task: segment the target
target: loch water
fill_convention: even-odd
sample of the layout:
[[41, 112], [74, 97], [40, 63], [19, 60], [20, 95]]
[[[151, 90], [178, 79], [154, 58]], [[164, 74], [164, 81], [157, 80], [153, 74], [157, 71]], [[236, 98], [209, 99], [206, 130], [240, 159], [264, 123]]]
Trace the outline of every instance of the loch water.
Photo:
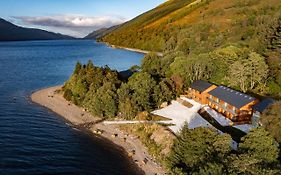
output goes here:
[[130, 161], [125, 154], [119, 147], [104, 139], [92, 135], [92, 134], [75, 129], [63, 119], [56, 114], [45, 108], [31, 102], [30, 97], [31, 93], [42, 88], [63, 84], [71, 75], [77, 61], [84, 63], [91, 59], [95, 65], [100, 66], [108, 65], [110, 68], [118, 70], [125, 70], [134, 65], [139, 65], [144, 54], [111, 48], [103, 44], [88, 40], [66, 40], [64, 41], [36, 41], [14, 42], [0, 42], [0, 175], [27, 175], [40, 174], [85, 175], [89, 174], [98, 175], [128, 175], [141, 174], [134, 163]]

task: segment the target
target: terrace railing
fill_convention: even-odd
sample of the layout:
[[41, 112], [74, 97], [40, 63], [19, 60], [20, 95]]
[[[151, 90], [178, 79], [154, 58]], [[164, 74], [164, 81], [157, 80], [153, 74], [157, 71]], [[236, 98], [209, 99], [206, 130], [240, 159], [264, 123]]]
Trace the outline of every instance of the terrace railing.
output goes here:
[[211, 102], [211, 103], [216, 105], [220, 108], [228, 112], [229, 112], [235, 116], [239, 115], [237, 113], [237, 112], [232, 109], [230, 109], [226, 106], [221, 104], [215, 100], [210, 98], [207, 99]]

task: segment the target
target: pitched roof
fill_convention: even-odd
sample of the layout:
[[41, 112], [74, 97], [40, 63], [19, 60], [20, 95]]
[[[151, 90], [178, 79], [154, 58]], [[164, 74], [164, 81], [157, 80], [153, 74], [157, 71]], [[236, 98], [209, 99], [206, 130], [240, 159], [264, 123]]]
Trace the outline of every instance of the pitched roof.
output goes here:
[[262, 113], [266, 108], [274, 102], [274, 100], [270, 98], [268, 98], [261, 101], [261, 102], [253, 106], [253, 108], [254, 110]]
[[198, 81], [193, 82], [190, 87], [193, 89], [200, 91], [198, 92], [203, 92], [204, 91], [213, 85], [205, 81], [200, 80], [196, 80]]
[[216, 97], [233, 106], [234, 106], [239, 109], [240, 108], [257, 99], [255, 99], [255, 98], [240, 92], [234, 90], [224, 86], [220, 86], [209, 92], [209, 94]]

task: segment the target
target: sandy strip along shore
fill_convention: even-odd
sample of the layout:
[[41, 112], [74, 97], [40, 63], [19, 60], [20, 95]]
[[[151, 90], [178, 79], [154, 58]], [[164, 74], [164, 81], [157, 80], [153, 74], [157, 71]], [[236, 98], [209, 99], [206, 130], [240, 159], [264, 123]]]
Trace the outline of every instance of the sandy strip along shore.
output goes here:
[[[131, 51], [140, 53], [147, 54], [152, 51], [148, 51], [134, 48], [123, 47], [121, 46], [109, 45], [110, 47], [120, 49]], [[158, 56], [163, 57], [163, 53], [159, 52], [155, 52]]]
[[[93, 133], [96, 133], [98, 130], [105, 131], [99, 135], [103, 137], [110, 140], [115, 144], [121, 146], [128, 154], [131, 154], [132, 158], [137, 165], [144, 171], [146, 175], [160, 175], [165, 174], [164, 170], [156, 164], [148, 153], [146, 149], [138, 139], [123, 132], [119, 130], [116, 126], [112, 125], [104, 125], [99, 117], [94, 117], [82, 108], [78, 107], [67, 101], [63, 98], [62, 94], [57, 93], [55, 92], [61, 88], [61, 86], [57, 86], [44, 89], [34, 92], [31, 96], [31, 100], [36, 103], [41, 105], [53, 111], [61, 116], [67, 120], [75, 126], [83, 127], [87, 129]], [[143, 160], [149, 160], [145, 164]], [[135, 152], [133, 155], [130, 153]]]
[[[103, 43], [105, 44], [109, 47], [117, 49], [121, 49], [130, 51], [135, 52], [146, 54], [147, 54], [152, 51], [138, 49], [134, 48], [131, 48], [119, 46], [110, 44], [106, 42], [101, 42], [99, 43]], [[161, 52], [155, 52], [158, 56], [162, 57], [165, 55]]]

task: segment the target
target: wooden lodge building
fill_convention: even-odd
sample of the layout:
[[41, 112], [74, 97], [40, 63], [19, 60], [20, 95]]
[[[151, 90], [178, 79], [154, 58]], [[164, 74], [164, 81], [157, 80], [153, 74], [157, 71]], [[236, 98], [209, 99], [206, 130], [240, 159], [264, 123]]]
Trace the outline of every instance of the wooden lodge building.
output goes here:
[[188, 97], [202, 104], [208, 105], [213, 109], [222, 114], [227, 118], [229, 118], [234, 124], [251, 123], [252, 118], [253, 114], [253, 106], [257, 104], [259, 100], [246, 94], [237, 91], [224, 86], [217, 86], [201, 80], [199, 80], [192, 83], [187, 93]]
[[199, 103], [204, 104], [208, 104], [207, 96], [208, 98], [208, 92], [209, 92], [214, 89], [218, 87], [217, 86], [201, 80], [198, 80], [191, 84], [191, 85], [188, 92], [188, 97], [194, 100]]

